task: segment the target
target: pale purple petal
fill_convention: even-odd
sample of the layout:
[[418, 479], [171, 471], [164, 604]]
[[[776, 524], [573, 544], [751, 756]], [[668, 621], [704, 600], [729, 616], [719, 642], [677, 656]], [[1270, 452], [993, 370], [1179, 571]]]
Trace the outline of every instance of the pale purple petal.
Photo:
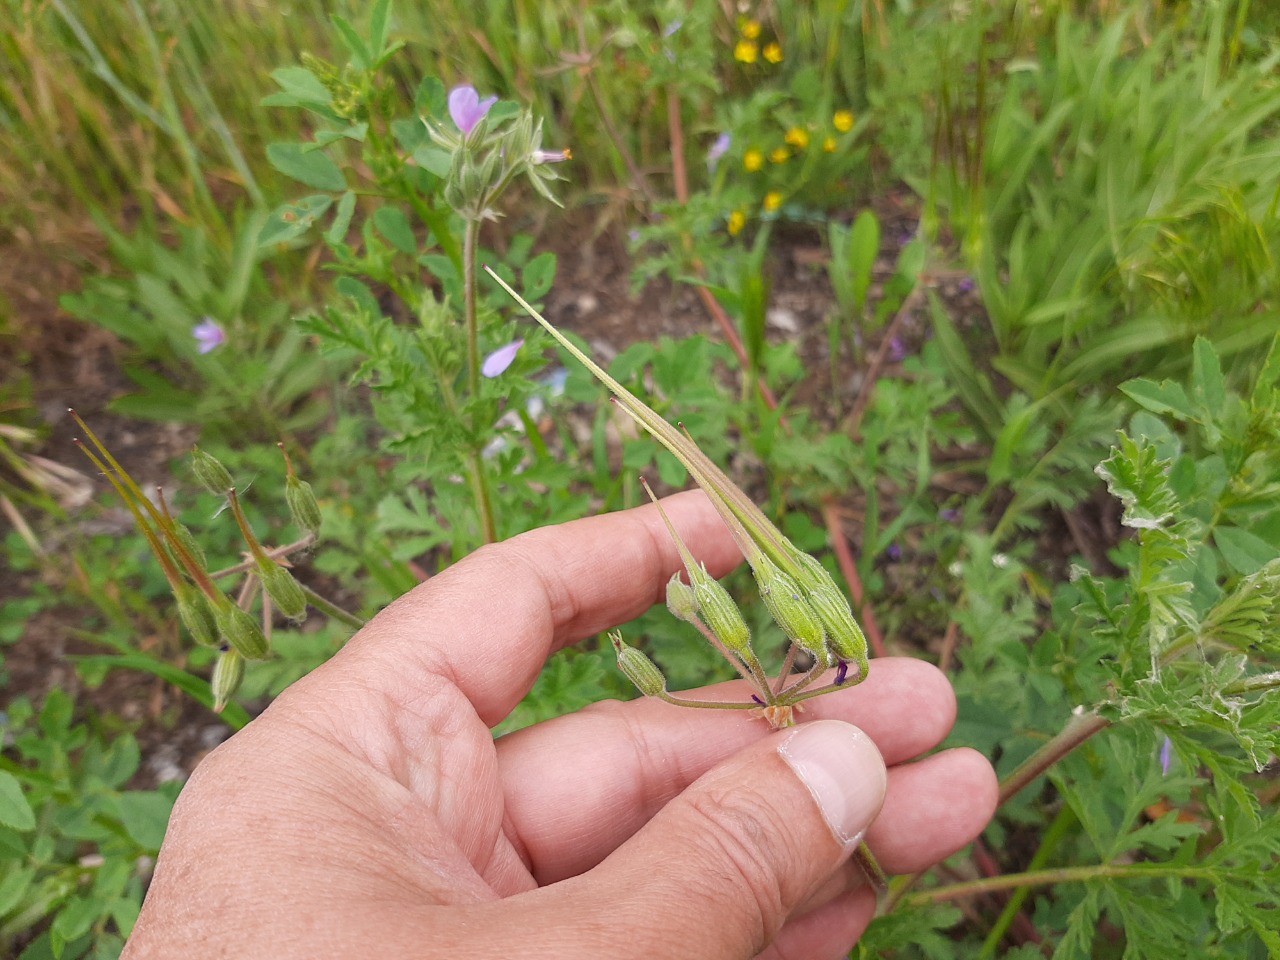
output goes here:
[[226, 338], [225, 332], [212, 318], [205, 316], [201, 323], [192, 328], [192, 334], [197, 343], [197, 349], [200, 354], [207, 354], [222, 344]]
[[481, 371], [484, 376], [490, 378], [496, 377], [508, 369], [515, 359], [519, 350], [524, 343], [524, 339], [518, 339], [508, 344], [499, 348], [488, 355], [483, 362]]
[[1170, 739], [1167, 735], [1164, 739], [1159, 752], [1159, 759], [1163, 776], [1167, 776], [1170, 771], [1172, 760], [1172, 744]]
[[707, 154], [706, 160], [708, 169], [713, 171], [717, 165], [719, 161], [730, 148], [732, 141], [731, 135], [726, 132], [720, 134], [710, 147]]
[[451, 118], [460, 131], [465, 135], [469, 135], [475, 127], [485, 116], [498, 99], [495, 95], [481, 100], [475, 88], [466, 84], [453, 88], [448, 97], [448, 106]]

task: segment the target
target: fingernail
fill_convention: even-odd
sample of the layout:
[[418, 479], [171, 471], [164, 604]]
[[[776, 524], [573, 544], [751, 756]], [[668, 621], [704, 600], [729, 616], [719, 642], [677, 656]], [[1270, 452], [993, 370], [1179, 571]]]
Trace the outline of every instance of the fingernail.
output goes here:
[[872, 740], [856, 726], [836, 720], [822, 720], [800, 724], [779, 748], [779, 753], [809, 790], [828, 825], [841, 843], [850, 846], [859, 842], [882, 806], [887, 782], [884, 761]]

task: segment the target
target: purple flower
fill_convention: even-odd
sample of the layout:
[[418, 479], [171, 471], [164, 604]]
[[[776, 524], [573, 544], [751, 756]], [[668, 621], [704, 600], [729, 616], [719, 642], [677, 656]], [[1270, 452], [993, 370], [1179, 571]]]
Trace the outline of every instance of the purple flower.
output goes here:
[[1164, 739], [1159, 752], [1159, 759], [1163, 776], [1167, 776], [1170, 771], [1172, 760], [1172, 744], [1170, 739], [1167, 735]]
[[886, 549], [885, 553], [888, 559], [892, 561], [897, 561], [901, 559], [902, 555], [901, 547], [895, 543], [891, 543]]
[[448, 108], [452, 120], [464, 136], [468, 136], [479, 122], [484, 118], [490, 109], [497, 101], [497, 97], [493, 95], [481, 101], [475, 88], [467, 84], [453, 88], [448, 97]]
[[961, 517], [961, 513], [959, 510], [950, 508], [945, 508], [939, 512], [941, 518], [951, 523], [955, 523], [959, 521]]
[[841, 685], [846, 681], [848, 672], [848, 662], [843, 660], [839, 660], [836, 673], [833, 683], [837, 686]]
[[714, 171], [719, 161], [730, 148], [732, 142], [731, 135], [726, 132], [719, 135], [708, 150], [706, 160], [709, 171]]
[[519, 350], [524, 343], [524, 339], [518, 339], [492, 352], [484, 359], [481, 370], [484, 377], [493, 378], [498, 376], [508, 369], [514, 361]]
[[890, 339], [888, 355], [889, 359], [893, 362], [900, 362], [909, 354], [906, 345], [900, 337], [895, 336]]
[[222, 344], [226, 338], [226, 333], [211, 317], [205, 316], [200, 323], [192, 329], [192, 334], [197, 343], [197, 349], [200, 354], [207, 354]]

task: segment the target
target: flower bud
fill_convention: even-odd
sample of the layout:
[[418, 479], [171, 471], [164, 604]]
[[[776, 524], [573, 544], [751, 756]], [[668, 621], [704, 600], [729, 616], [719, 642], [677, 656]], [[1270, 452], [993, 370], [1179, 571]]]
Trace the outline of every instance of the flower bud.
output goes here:
[[616, 653], [619, 669], [637, 688], [645, 696], [656, 696], [665, 692], [666, 682], [658, 667], [641, 651], [624, 643], [620, 634], [615, 633], [610, 635]]
[[699, 568], [698, 574], [693, 577], [695, 596], [703, 618], [714, 634], [727, 649], [739, 654], [747, 654], [750, 649], [750, 632], [737, 605], [726, 589], [706, 572], [705, 568]]
[[291, 473], [286, 480], [285, 498], [294, 522], [301, 530], [313, 535], [318, 534], [321, 524], [321, 516], [317, 501], [310, 483], [300, 479]]
[[678, 572], [671, 577], [666, 589], [666, 604], [671, 613], [679, 619], [688, 622], [693, 622], [696, 618], [699, 611], [698, 603], [693, 588], [683, 582]]
[[234, 649], [227, 649], [222, 652], [216, 662], [211, 681], [211, 686], [214, 699], [214, 711], [220, 714], [242, 683], [245, 671], [245, 659]]
[[827, 571], [816, 558], [792, 548], [792, 556], [803, 572], [799, 581], [807, 600], [825, 629], [828, 646], [839, 659], [858, 663], [865, 667], [867, 660], [867, 640], [856, 619], [844, 594]]
[[231, 476], [224, 466], [214, 457], [195, 446], [193, 450], [193, 470], [196, 477], [205, 488], [215, 495], [224, 496], [234, 484]]
[[258, 575], [267, 594], [283, 614], [291, 620], [298, 621], [305, 617], [307, 602], [301, 586], [285, 568], [270, 560], [259, 561]]
[[826, 662], [824, 629], [816, 614], [804, 598], [801, 589], [794, 579], [781, 570], [766, 557], [762, 556], [753, 570], [761, 596], [773, 617], [789, 639], [821, 661]]
[[235, 604], [227, 601], [215, 612], [220, 634], [240, 655], [248, 659], [265, 659], [269, 651], [269, 644], [261, 626], [253, 616]]
[[205, 596], [197, 589], [184, 585], [177, 593], [177, 603], [180, 619], [197, 643], [204, 646], [215, 647], [219, 645], [217, 620]]

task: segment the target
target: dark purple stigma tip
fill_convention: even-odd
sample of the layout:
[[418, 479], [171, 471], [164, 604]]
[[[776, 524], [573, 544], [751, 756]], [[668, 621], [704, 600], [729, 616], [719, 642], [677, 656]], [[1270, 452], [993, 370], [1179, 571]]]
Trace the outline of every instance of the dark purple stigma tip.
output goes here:
[[764, 701], [758, 696], [752, 693], [751, 698], [756, 704], [762, 707], [765, 706]]
[[848, 662], [841, 660], [838, 664], [834, 682], [836, 686], [841, 685], [846, 681], [848, 672]]

